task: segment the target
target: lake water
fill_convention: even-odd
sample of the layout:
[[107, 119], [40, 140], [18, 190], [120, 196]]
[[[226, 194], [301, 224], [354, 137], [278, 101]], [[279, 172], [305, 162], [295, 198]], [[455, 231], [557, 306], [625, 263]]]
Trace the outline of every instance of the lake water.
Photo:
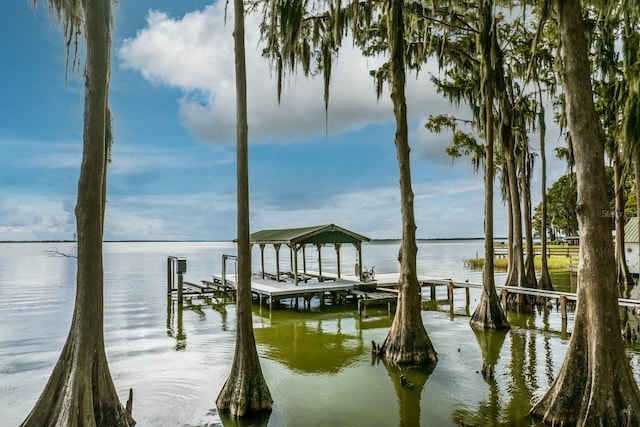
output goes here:
[[[456, 290], [453, 309], [446, 302], [446, 288], [438, 289], [439, 302], [428, 304], [422, 317], [440, 359], [432, 370], [398, 369], [371, 359], [370, 342], [383, 342], [392, 319], [385, 308], [368, 307], [366, 317], [359, 317], [354, 305], [309, 310], [254, 308], [254, 326], [263, 371], [274, 400], [273, 412], [265, 419], [243, 421], [240, 425], [299, 426], [457, 426], [461, 423], [477, 426], [536, 426], [527, 416], [531, 400], [545, 392], [560, 368], [567, 346], [573, 317], [571, 312], [565, 328], [555, 308], [534, 314], [508, 313], [512, 328], [508, 333], [472, 332], [467, 323], [480, 295], [472, 289], [470, 305], [466, 307], [464, 290]], [[113, 378], [123, 403], [130, 387], [134, 389], [133, 414], [139, 426], [206, 426], [235, 425], [232, 420], [221, 419], [215, 408], [216, 398], [230, 370], [234, 349], [235, 309], [233, 303], [196, 301], [180, 310], [166, 296], [166, 256], [186, 256], [189, 267], [184, 280], [198, 282], [221, 272], [221, 255], [236, 253], [234, 243], [144, 243], [105, 243], [105, 343]], [[0, 243], [0, 412], [3, 426], [17, 426], [30, 411], [48, 379], [68, 333], [75, 295], [75, 257], [50, 256], [52, 251], [73, 255], [76, 245], [69, 243]], [[463, 260], [483, 253], [482, 241], [419, 242], [419, 275], [480, 282], [481, 272], [466, 270]], [[397, 254], [399, 242], [364, 244], [364, 265], [382, 273], [398, 272]], [[343, 246], [341, 257], [343, 271], [353, 271], [356, 253]], [[336, 271], [333, 248], [323, 249], [323, 272]], [[628, 352], [635, 375], [640, 380], [640, 360], [638, 349], [629, 346]], [[484, 361], [495, 366], [495, 380], [485, 380], [479, 372]], [[414, 385], [404, 389], [398, 384], [402, 372]], [[566, 289], [572, 286], [566, 275], [554, 278]], [[314, 270], [315, 249], [307, 253], [309, 269]], [[265, 251], [267, 267], [274, 265], [275, 254]], [[260, 256], [257, 248], [253, 254], [256, 271]], [[497, 274], [498, 284], [505, 277]]]

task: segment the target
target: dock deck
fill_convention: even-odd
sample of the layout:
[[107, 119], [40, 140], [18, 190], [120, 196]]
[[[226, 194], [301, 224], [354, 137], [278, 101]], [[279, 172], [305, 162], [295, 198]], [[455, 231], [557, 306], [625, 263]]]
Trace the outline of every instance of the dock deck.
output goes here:
[[[280, 281], [269, 279], [264, 279], [253, 276], [251, 282], [252, 292], [258, 294], [269, 297], [280, 297], [278, 298], [289, 297], [309, 293], [313, 293], [351, 290], [356, 282], [343, 279], [333, 279], [322, 281], [313, 281], [301, 282], [297, 285], [289, 281]], [[234, 275], [227, 275], [226, 280], [226, 284], [236, 290], [237, 284]], [[214, 276], [214, 280], [224, 281], [220, 276]]]
[[[397, 292], [398, 273], [377, 274], [375, 280], [368, 282], [359, 281], [355, 276], [344, 276], [340, 278], [330, 274], [319, 275], [313, 272], [304, 272], [305, 280], [296, 284], [289, 280], [275, 280], [271, 278], [252, 277], [252, 293], [257, 296], [261, 304], [265, 301], [271, 306], [275, 302], [285, 299], [294, 300], [297, 308], [297, 299], [302, 297], [309, 308], [312, 297], [318, 297], [323, 306], [328, 293], [333, 303], [351, 299], [358, 302], [358, 310], [361, 315], [368, 305], [387, 304], [390, 311], [392, 305], [397, 303]], [[556, 300], [562, 314], [563, 320], [567, 318], [567, 302], [577, 303], [576, 293], [543, 290], [499, 285], [495, 286], [505, 307], [508, 294], [533, 296]], [[221, 276], [213, 276], [211, 280], [202, 280], [200, 284], [184, 281], [184, 296], [195, 296], [213, 294], [234, 295], [237, 287], [235, 274], [227, 274], [224, 281]], [[436, 300], [436, 288], [445, 287], [447, 291], [447, 299], [452, 305], [454, 289], [465, 289], [467, 306], [469, 302], [469, 289], [481, 289], [482, 285], [478, 283], [460, 282], [439, 278], [418, 277], [421, 288], [429, 287], [431, 291], [430, 300]], [[633, 308], [640, 311], [640, 299], [618, 298], [619, 307]], [[176, 288], [169, 288], [169, 295], [175, 294]]]

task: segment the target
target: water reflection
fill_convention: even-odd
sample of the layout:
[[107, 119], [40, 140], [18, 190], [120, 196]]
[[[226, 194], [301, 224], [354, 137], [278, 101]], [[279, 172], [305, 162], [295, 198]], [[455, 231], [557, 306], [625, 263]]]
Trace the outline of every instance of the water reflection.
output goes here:
[[508, 372], [509, 383], [507, 389], [511, 397], [505, 408], [504, 413], [509, 420], [516, 425], [531, 425], [531, 421], [528, 414], [534, 394], [534, 391], [538, 388], [537, 384], [536, 371], [537, 362], [535, 342], [536, 338], [535, 331], [514, 328], [509, 331], [511, 344], [510, 347], [511, 358], [508, 368]]
[[399, 414], [399, 426], [414, 426], [425, 425], [420, 423], [421, 413], [421, 398], [422, 392], [429, 377], [437, 364], [432, 364], [422, 367], [399, 367], [382, 359], [377, 356], [372, 354], [372, 358], [378, 362], [382, 361], [392, 382], [397, 398]]
[[[486, 401], [481, 401], [475, 413], [464, 409], [458, 409], [454, 412], [452, 417], [454, 422], [459, 425], [496, 426], [501, 425], [501, 418], [502, 410], [500, 396], [500, 390], [496, 376], [495, 370], [499, 360], [501, 351], [508, 333], [507, 331], [481, 330], [474, 330], [474, 334], [480, 348], [483, 364], [481, 372], [482, 376], [488, 387], [489, 395]], [[505, 425], [512, 425], [510, 421]]]
[[188, 310], [197, 313], [199, 318], [202, 320], [207, 316], [203, 308], [210, 308], [217, 312], [221, 315], [221, 330], [227, 332], [227, 310], [226, 306], [229, 300], [228, 298], [218, 298], [214, 296], [204, 295], [197, 298], [189, 299], [185, 299], [181, 305], [171, 297], [167, 297], [167, 309], [166, 324], [167, 336], [175, 338], [176, 342], [175, 351], [182, 351], [186, 349], [187, 345], [187, 336], [184, 329], [183, 314], [184, 310]]
[[263, 411], [249, 415], [239, 418], [231, 416], [229, 411], [219, 413], [220, 419], [224, 427], [266, 427], [268, 424], [271, 415], [271, 411]]
[[[355, 329], [355, 321], [350, 313], [348, 318], [337, 313], [327, 315], [319, 314], [311, 318], [299, 313], [283, 311], [273, 311], [269, 319], [270, 324], [266, 327], [256, 328], [254, 332], [258, 344], [263, 347], [263, 355], [272, 360], [279, 362], [295, 372], [320, 374], [325, 373], [336, 374], [345, 368], [353, 364], [368, 351], [361, 334], [357, 333]], [[348, 323], [344, 328], [342, 323]]]
[[167, 329], [167, 336], [175, 338], [176, 342], [175, 349], [177, 351], [181, 351], [186, 349], [186, 334], [183, 327], [183, 311], [184, 309], [183, 304], [179, 304], [169, 297], [167, 299], [167, 321], [166, 325]]

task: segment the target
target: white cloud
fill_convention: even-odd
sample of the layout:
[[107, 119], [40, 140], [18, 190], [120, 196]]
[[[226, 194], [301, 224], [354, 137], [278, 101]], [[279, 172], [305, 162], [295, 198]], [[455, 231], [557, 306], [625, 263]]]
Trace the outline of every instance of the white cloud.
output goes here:
[[0, 199], [0, 240], [23, 240], [72, 239], [75, 231], [75, 220], [73, 216], [73, 210], [69, 211], [69, 206], [74, 204], [67, 198], [53, 198], [49, 196], [8, 194], [1, 194]]
[[[149, 12], [147, 27], [139, 31], [135, 37], [125, 40], [119, 52], [122, 67], [139, 71], [147, 80], [179, 88], [185, 93], [180, 103], [180, 116], [183, 123], [195, 137], [202, 141], [217, 143], [231, 142], [235, 136], [235, 86], [232, 29], [233, 17], [228, 15], [226, 26], [224, 20], [224, 2], [217, 2], [200, 11], [192, 12], [179, 19], [173, 19], [161, 12]], [[281, 104], [277, 104], [275, 79], [266, 59], [262, 58], [258, 29], [261, 18], [256, 14], [246, 16], [246, 37], [250, 139], [259, 141], [272, 140], [287, 141], [305, 139], [324, 134], [326, 125], [324, 107], [322, 78], [309, 79], [299, 74], [286, 81]], [[393, 115], [388, 93], [377, 103], [373, 82], [368, 72], [381, 63], [381, 59], [366, 59], [346, 41], [333, 71], [328, 125], [330, 134], [358, 130], [371, 123], [393, 122]], [[449, 105], [434, 90], [424, 69], [419, 79], [407, 78], [408, 111], [417, 118], [429, 110]]]
[[231, 239], [235, 237], [236, 220], [235, 213], [236, 203], [234, 194], [229, 195], [204, 193], [190, 193], [178, 195], [149, 195], [111, 196], [108, 202], [105, 221], [105, 240], [114, 240], [131, 239], [148, 240], [152, 239], [183, 240], [195, 239], [200, 240]]

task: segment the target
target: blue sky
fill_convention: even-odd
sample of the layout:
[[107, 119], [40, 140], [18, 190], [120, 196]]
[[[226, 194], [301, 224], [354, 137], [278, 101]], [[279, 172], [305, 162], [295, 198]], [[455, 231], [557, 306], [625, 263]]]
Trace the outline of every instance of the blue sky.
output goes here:
[[[232, 16], [224, 24], [224, 4], [195, 0], [140, 0], [119, 2], [114, 9], [113, 51], [110, 100], [114, 118], [115, 143], [109, 172], [105, 236], [107, 240], [148, 239], [228, 240], [235, 237], [235, 89], [233, 63]], [[276, 100], [275, 81], [267, 61], [260, 56], [257, 16], [247, 16], [247, 50], [250, 154], [251, 230], [335, 223], [373, 238], [400, 238], [401, 226], [393, 115], [387, 91], [378, 103], [369, 72], [383, 59], [364, 59], [357, 51], [344, 49], [334, 70], [328, 124], [325, 119], [321, 80], [295, 76], [288, 79], [280, 106]], [[61, 27], [50, 19], [44, 2], [34, 11], [29, 0], [7, 2], [2, 25], [0, 54], [4, 58], [0, 86], [0, 240], [72, 239], [75, 229], [74, 210], [81, 154], [83, 97], [82, 69], [69, 70], [65, 84], [65, 54]], [[444, 151], [450, 136], [429, 134], [422, 125], [429, 115], [449, 112], [468, 118], [467, 109], [456, 111], [431, 87], [427, 69], [418, 79], [409, 78], [407, 89], [412, 151], [412, 173], [418, 238], [478, 237], [483, 235], [483, 182], [465, 158], [453, 163]], [[506, 235], [506, 208], [496, 200], [496, 235]], [[566, 170], [550, 153], [549, 185]], [[548, 146], [558, 145], [557, 132], [550, 131]], [[535, 203], [540, 199], [538, 174], [534, 183]]]

